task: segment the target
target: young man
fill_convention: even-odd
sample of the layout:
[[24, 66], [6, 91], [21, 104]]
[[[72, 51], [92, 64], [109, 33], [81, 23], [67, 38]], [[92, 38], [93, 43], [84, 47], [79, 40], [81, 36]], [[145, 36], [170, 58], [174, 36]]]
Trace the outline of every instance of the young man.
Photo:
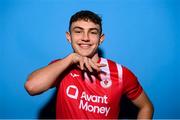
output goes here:
[[113, 118], [117, 118], [120, 111], [119, 105], [122, 95], [125, 94], [139, 109], [138, 118], [152, 118], [153, 112], [153, 107], [150, 101], [133, 73], [125, 67], [110, 60], [103, 58], [99, 57], [98, 52], [98, 46], [103, 42], [104, 38], [104, 34], [102, 34], [102, 29], [101, 18], [96, 14], [90, 11], [79, 11], [71, 17], [69, 27], [69, 32], [66, 32], [66, 37], [71, 44], [74, 52], [62, 59], [56, 60], [50, 63], [49, 65], [34, 72], [29, 76], [27, 81], [25, 84], [26, 89], [30, 95], [34, 95], [39, 94], [55, 86], [58, 90], [57, 96], [56, 111], [56, 118], [84, 118], [95, 119], [99, 118], [104, 119]]

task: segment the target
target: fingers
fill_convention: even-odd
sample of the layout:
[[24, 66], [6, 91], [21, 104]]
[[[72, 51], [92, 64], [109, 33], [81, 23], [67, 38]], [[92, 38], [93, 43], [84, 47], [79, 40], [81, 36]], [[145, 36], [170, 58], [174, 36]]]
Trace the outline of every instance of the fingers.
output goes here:
[[84, 62], [82, 58], [79, 62], [80, 66], [80, 69], [83, 70], [84, 70]]
[[100, 67], [105, 67], [106, 65], [107, 64], [102, 64], [94, 62], [91, 58], [81, 56], [78, 54], [74, 53], [73, 56], [72, 60], [73, 58], [73, 63], [78, 65], [78, 68], [79, 66], [81, 70], [88, 70], [89, 72], [93, 72], [94, 70], [98, 72], [101, 71]]
[[93, 72], [92, 65], [90, 63], [90, 59], [86, 57], [84, 57], [85, 67], [91, 72]]
[[103, 64], [97, 63], [97, 66], [100, 67], [104, 67], [108, 64], [101, 63]]
[[98, 63], [95, 63], [91, 60], [89, 60], [89, 63], [91, 67], [95, 70], [99, 72], [100, 70], [100, 66], [99, 68]]
[[[81, 68], [82, 68], [82, 67], [87, 69], [89, 72], [93, 72], [94, 70], [98, 72], [101, 71], [100, 67], [102, 67], [106, 66], [106, 64], [102, 64], [93, 62], [92, 59], [86, 57], [82, 57], [82, 59], [80, 63]], [[83, 70], [84, 70], [85, 69], [83, 69]], [[82, 70], [82, 69], [81, 69], [81, 70]]]
[[71, 58], [72, 60], [72, 64], [77, 64], [78, 67], [82, 70], [84, 70], [84, 62], [83, 57], [76, 53], [72, 53], [71, 55], [72, 57]]

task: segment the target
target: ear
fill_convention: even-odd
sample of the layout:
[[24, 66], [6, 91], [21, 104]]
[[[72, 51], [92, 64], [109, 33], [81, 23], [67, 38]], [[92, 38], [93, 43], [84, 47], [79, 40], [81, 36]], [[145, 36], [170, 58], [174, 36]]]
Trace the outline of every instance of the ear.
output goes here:
[[105, 37], [104, 33], [103, 35], [102, 33], [100, 37], [99, 45], [104, 41]]
[[67, 39], [70, 44], [71, 42], [71, 37], [70, 32], [66, 32], [66, 39]]

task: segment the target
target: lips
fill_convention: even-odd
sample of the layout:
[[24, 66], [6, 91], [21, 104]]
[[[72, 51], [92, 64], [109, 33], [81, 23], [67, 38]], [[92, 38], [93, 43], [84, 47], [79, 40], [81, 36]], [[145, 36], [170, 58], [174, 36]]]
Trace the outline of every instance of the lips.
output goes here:
[[90, 45], [92, 44], [79, 44], [80, 47], [86, 49], [92, 46]]

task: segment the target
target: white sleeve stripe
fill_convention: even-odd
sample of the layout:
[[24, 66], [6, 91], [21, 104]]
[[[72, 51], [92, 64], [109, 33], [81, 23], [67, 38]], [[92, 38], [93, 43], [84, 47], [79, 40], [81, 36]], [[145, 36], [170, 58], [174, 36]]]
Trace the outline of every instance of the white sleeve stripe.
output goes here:
[[102, 64], [102, 63], [107, 65], [105, 67], [101, 67], [101, 70], [107, 73], [110, 73], [109, 68], [108, 61], [106, 59], [102, 58], [101, 59], [100, 64]]
[[118, 64], [116, 64], [118, 70], [118, 74], [120, 85], [122, 82], [122, 73], [123, 75], [122, 70], [122, 66]]
[[101, 70], [106, 73], [106, 75], [102, 74], [100, 74], [101, 79], [102, 81], [108, 79], [106, 78], [110, 78], [110, 74], [109, 65], [107, 59], [101, 58], [100, 64], [101, 63], [102, 65], [102, 63], [107, 65], [105, 67], [101, 67]]
[[[109, 68], [110, 67], [108, 63], [108, 60], [107, 59], [101, 58], [100, 64], [101, 63], [102, 65], [102, 63], [107, 65], [105, 67], [101, 67], [101, 70], [107, 73], [107, 75], [110, 79], [110, 72], [111, 72]], [[122, 73], [123, 75], [122, 70], [122, 66], [121, 65], [116, 63], [117, 70], [118, 74], [118, 79], [120, 84], [122, 84]], [[100, 74], [101, 78], [102, 78], [102, 77]]]

